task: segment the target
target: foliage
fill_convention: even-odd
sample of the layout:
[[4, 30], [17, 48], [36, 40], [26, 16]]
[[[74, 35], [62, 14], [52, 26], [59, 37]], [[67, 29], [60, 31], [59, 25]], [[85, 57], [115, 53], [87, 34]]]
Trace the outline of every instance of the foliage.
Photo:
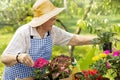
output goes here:
[[[96, 6], [93, 11], [96, 12], [98, 14], [106, 15], [113, 14], [119, 14], [120, 12], [120, 11], [118, 11], [120, 8], [120, 7], [116, 5], [120, 5], [120, 1], [118, 0], [113, 0], [115, 1], [111, 0], [98, 0], [100, 1], [96, 0], [95, 1], [94, 6]], [[105, 13], [105, 12], [107, 9], [108, 11]], [[96, 10], [97, 11], [95, 11], [95, 10]]]
[[98, 37], [97, 39], [96, 37], [96, 41], [100, 41], [102, 43], [108, 42], [112, 42], [114, 38], [113, 37], [116, 33], [111, 32], [107, 31], [105, 32], [99, 31], [98, 35], [97, 33]]
[[[25, 0], [21, 1], [17, 0], [1, 0], [0, 3], [0, 8], [1, 6], [0, 10], [1, 14], [0, 15], [0, 26], [2, 27], [6, 25], [9, 26], [17, 26], [17, 27], [25, 23], [30, 21], [32, 17], [33, 13], [31, 12], [31, 8], [33, 4], [36, 1], [34, 0]], [[116, 19], [113, 21], [117, 21], [116, 20], [119, 16], [119, 4], [120, 2], [117, 0], [114, 1], [110, 0], [103, 0], [97, 1], [99, 0], [94, 0], [91, 11], [88, 16], [87, 20], [85, 21], [89, 22], [90, 20], [90, 24], [94, 24], [92, 25], [86, 24], [89, 26], [85, 29], [87, 30], [91, 28], [100, 27], [101, 25], [99, 26], [97, 25], [101, 23], [102, 25], [104, 24], [104, 20], [108, 19], [108, 24], [112, 23], [110, 22], [113, 18], [114, 17]], [[62, 14], [61, 16], [63, 20], [63, 22], [65, 22], [67, 26], [75, 27], [75, 23], [83, 17], [89, 4], [89, 0], [82, 1], [78, 0], [67, 0], [67, 5], [66, 14]], [[50, 0], [57, 6], [61, 7], [65, 6], [63, 4], [63, 0], [57, 1], [59, 0]], [[113, 17], [110, 16], [109, 15], [113, 15], [113, 12], [116, 16], [118, 13], [118, 17], [114, 16]], [[64, 18], [66, 18], [68, 17], [70, 19], [64, 20]], [[13, 14], [16, 12], [17, 15]], [[105, 16], [107, 15], [110, 17]], [[72, 24], [72, 25], [70, 24], [71, 22]], [[108, 18], [111, 17], [110, 19]], [[91, 26], [93, 27], [88, 27]], [[119, 19], [118, 20], [119, 22]], [[71, 20], [73, 21], [70, 21]]]
[[85, 70], [89, 69], [89, 65], [92, 63], [92, 58], [95, 54], [96, 48], [94, 47], [88, 47], [91, 48], [86, 51], [88, 52], [85, 56], [84, 54], [85, 58], [83, 60], [81, 59], [80, 58], [79, 63], [81, 70]]
[[0, 34], [4, 34], [13, 33], [15, 31], [13, 27], [5, 26], [4, 27], [0, 29]]
[[107, 54], [99, 54], [98, 56], [94, 56], [93, 59], [94, 62], [90, 65], [90, 69], [91, 68], [98, 70], [101, 75], [105, 75], [107, 71], [106, 62], [106, 57], [105, 59], [106, 55]]
[[2, 80], [2, 77], [4, 65], [0, 62], [0, 80]]
[[71, 67], [70, 69], [71, 63], [71, 57], [66, 56], [64, 55], [60, 55], [62, 56], [58, 56], [54, 58], [53, 59], [50, 63], [49, 71], [51, 75], [52, 73], [53, 79], [61, 79], [69, 77], [69, 76], [71, 73]]
[[115, 35], [116, 35], [118, 34], [110, 31], [105, 31], [99, 30], [97, 34], [98, 37], [93, 39], [93, 44], [95, 44], [95, 45], [99, 43], [99, 46], [101, 50], [104, 46], [104, 44], [109, 42], [116, 43], [118, 41], [120, 41], [120, 40], [115, 37]]
[[120, 50], [113, 50], [113, 54], [112, 52], [111, 54], [109, 50], [104, 51], [102, 54], [101, 54], [97, 56], [93, 57], [93, 59], [95, 62], [90, 65], [90, 68], [98, 70], [98, 71], [103, 77], [106, 73], [107, 75], [108, 70], [110, 70], [110, 69], [114, 72], [110, 73], [113, 74], [113, 73], [117, 75], [118, 76], [120, 76], [119, 72], [120, 74], [120, 59], [119, 61], [120, 57]]
[[35, 0], [25, 0], [21, 1], [17, 0], [1, 0], [0, 3], [0, 8], [1, 6], [0, 11], [1, 12], [0, 19], [1, 17], [0, 22], [0, 26], [2, 26], [2, 27], [7, 25], [8, 26], [18, 26], [22, 24], [20, 23], [26, 22], [26, 18], [27, 20], [29, 16], [32, 16], [31, 10], [31, 6], [32, 6]]
[[86, 25], [85, 21], [84, 21], [80, 19], [80, 20], [77, 21], [77, 26], [81, 28], [85, 28], [86, 26]]
[[8, 44], [10, 40], [12, 37], [13, 33], [5, 34], [1, 34], [2, 31], [0, 31], [0, 46], [1, 44], [0, 49], [0, 55], [1, 55]]

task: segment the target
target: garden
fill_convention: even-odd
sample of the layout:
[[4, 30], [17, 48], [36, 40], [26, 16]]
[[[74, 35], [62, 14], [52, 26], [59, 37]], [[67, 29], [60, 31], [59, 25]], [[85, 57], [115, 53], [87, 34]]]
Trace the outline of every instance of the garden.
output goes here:
[[[56, 80], [64, 78], [73, 80], [119, 80], [120, 78], [120, 1], [118, 0], [82, 0], [84, 1], [78, 0], [59, 0], [61, 1], [55, 0], [51, 0], [55, 5], [61, 7], [65, 6], [66, 8], [58, 17], [56, 24], [56, 25], [65, 30], [69, 32], [81, 35], [90, 35], [97, 36], [97, 38], [93, 39], [93, 45], [72, 46], [54, 46], [52, 50], [52, 56], [50, 61], [46, 61], [45, 59], [39, 58], [34, 66], [36, 68], [35, 72], [36, 76], [34, 77], [39, 78], [46, 78], [44, 79], [49, 80], [48, 77], [51, 80], [51, 76], [52, 76], [52, 79]], [[0, 3], [1, 10], [0, 19], [0, 55], [1, 55], [13, 36], [17, 28], [31, 20], [33, 15], [31, 11], [31, 8], [35, 0], [22, 0], [24, 1], [16, 0], [1, 0]], [[2, 75], [4, 67], [4, 66], [5, 65], [0, 62], [0, 80], [1, 80]], [[41, 68], [42, 69], [44, 68], [48, 69], [47, 70], [45, 75], [42, 75]], [[37, 63], [38, 65], [40, 60], [40, 66], [38, 66]], [[41, 64], [41, 62], [47, 64]], [[15, 11], [16, 13], [18, 15], [15, 15]], [[51, 73], [54, 75], [49, 75]], [[74, 75], [74, 79], [72, 79], [73, 77]], [[98, 44], [96, 43], [101, 42]], [[63, 65], [64, 63], [64, 66], [60, 66]]]

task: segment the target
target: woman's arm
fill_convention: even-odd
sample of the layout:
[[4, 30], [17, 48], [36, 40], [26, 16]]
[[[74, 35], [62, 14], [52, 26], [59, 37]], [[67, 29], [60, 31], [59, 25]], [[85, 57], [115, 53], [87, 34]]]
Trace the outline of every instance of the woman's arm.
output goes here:
[[11, 66], [17, 63], [16, 58], [17, 55], [14, 55], [8, 54], [6, 55], [2, 55], [1, 58], [1, 62], [5, 64], [7, 66]]
[[[16, 57], [19, 59], [18, 60], [19, 62], [24, 64], [30, 67], [33, 67], [34, 63], [32, 59], [29, 55], [30, 54], [23, 53], [19, 54], [20, 55], [17, 54], [15, 55], [10, 54], [4, 55], [1, 56], [1, 62], [5, 64], [7, 66], [12, 66], [18, 63], [16, 59]], [[17, 56], [17, 55], [19, 56], [18, 57]]]
[[[28, 66], [32, 66], [33, 64], [33, 62], [28, 53], [26, 53], [28, 50], [29, 43], [28, 45], [29, 42], [27, 42], [29, 39], [30, 38], [26, 36], [28, 35], [29, 36], [27, 32], [30, 30], [28, 28], [30, 27], [26, 28], [28, 26], [24, 26], [19, 28], [18, 29], [15, 33], [13, 37], [8, 45], [2, 54], [1, 59], [2, 62], [7, 66], [11, 66], [17, 64], [16, 57], [18, 55], [18, 59], [20, 62]], [[18, 54], [19, 52], [20, 52], [19, 56]]]
[[74, 35], [68, 44], [69, 45], [75, 46], [80, 45], [85, 45], [92, 44], [92, 40], [96, 37], [94, 36], [93, 36], [83, 35], [85, 36], [81, 35]]

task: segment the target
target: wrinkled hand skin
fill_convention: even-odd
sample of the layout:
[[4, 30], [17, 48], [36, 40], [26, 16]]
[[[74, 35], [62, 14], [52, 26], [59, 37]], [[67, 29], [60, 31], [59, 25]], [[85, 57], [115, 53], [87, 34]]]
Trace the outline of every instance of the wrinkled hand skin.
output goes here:
[[19, 53], [18, 60], [22, 63], [26, 65], [26, 66], [33, 67], [34, 63], [34, 62], [30, 56], [29, 54], [21, 53], [20, 55]]

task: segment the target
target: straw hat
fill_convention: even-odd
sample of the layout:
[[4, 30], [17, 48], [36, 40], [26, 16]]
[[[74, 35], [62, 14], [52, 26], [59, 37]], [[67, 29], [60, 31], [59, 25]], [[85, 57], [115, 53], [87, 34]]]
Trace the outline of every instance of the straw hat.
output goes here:
[[34, 16], [30, 23], [30, 24], [32, 27], [36, 27], [41, 25], [46, 22], [51, 18], [55, 16], [60, 13], [60, 12], [64, 10], [64, 8], [58, 8], [53, 5], [49, 0], [37, 0], [33, 6], [32, 10], [33, 9]]

